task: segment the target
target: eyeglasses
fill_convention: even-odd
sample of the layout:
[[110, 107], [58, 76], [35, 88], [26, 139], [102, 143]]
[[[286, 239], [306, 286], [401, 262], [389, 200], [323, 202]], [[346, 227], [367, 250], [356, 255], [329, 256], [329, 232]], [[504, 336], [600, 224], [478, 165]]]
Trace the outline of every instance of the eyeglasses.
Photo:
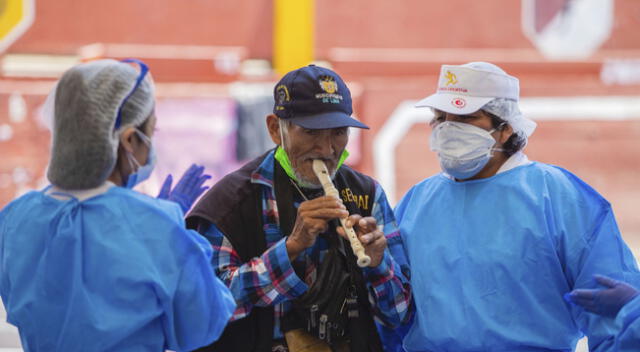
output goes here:
[[121, 60], [121, 62], [128, 63], [133, 63], [138, 64], [140, 68], [140, 72], [132, 89], [131, 90], [122, 101], [118, 109], [117, 117], [116, 118], [114, 130], [120, 129], [121, 124], [123, 107], [128, 100], [131, 96], [136, 90], [144, 79], [148, 71], [148, 66], [140, 60], [131, 58], [127, 59]]

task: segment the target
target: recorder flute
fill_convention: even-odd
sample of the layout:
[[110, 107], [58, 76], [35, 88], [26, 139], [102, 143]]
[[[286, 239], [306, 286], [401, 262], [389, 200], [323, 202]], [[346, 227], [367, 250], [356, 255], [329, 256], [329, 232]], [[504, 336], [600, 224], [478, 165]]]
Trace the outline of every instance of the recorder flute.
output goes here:
[[[364, 249], [353, 228], [346, 226], [346, 218], [339, 219], [342, 226], [346, 233], [351, 246], [354, 253], [357, 257], [357, 263], [359, 267], [365, 267], [369, 265], [371, 261], [370, 257], [366, 255]], [[324, 190], [325, 194], [339, 198], [339, 195], [338, 191], [333, 184], [326, 166], [322, 160], [317, 160], [313, 160], [313, 169]]]

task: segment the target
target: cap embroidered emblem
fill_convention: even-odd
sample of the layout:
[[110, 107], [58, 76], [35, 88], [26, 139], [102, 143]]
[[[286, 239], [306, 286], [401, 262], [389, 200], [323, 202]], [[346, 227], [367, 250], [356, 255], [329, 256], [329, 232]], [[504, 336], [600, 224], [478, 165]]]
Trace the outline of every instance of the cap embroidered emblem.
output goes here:
[[466, 102], [464, 99], [460, 98], [456, 98], [451, 101], [451, 103], [452, 105], [457, 108], [463, 108], [466, 106]]
[[321, 77], [319, 82], [320, 86], [326, 93], [333, 94], [337, 92], [338, 88], [337, 84], [334, 78], [330, 76], [326, 75], [328, 76], [323, 76]]
[[454, 85], [459, 82], [458, 81], [456, 75], [452, 73], [449, 71], [447, 71], [445, 76], [444, 77], [447, 81], [445, 85]]
[[285, 104], [283, 103], [290, 101], [290, 96], [287, 87], [284, 85], [279, 85], [276, 89], [276, 94], [277, 104], [276, 109], [279, 110], [284, 110], [284, 107], [279, 105]]

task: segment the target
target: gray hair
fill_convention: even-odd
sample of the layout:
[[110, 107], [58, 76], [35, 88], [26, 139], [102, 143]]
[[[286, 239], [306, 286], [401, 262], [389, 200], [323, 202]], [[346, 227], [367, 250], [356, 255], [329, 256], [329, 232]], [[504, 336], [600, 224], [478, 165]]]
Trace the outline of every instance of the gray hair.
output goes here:
[[121, 117], [121, 127], [116, 131], [114, 127], [119, 108], [134, 86], [139, 73], [132, 65], [112, 60], [99, 60], [74, 66], [65, 73], [54, 88], [52, 101], [54, 105], [49, 111], [53, 111], [53, 140], [50, 165], [47, 174], [49, 181], [60, 188], [74, 190], [95, 188], [104, 183], [114, 169], [117, 159], [117, 150], [120, 132], [130, 126], [140, 126], [150, 117], [155, 105], [152, 79], [148, 76], [144, 79], [122, 106]]
[[288, 139], [288, 128], [291, 126], [292, 122], [281, 118], [278, 118], [278, 122], [279, 126], [281, 141], [281, 147], [284, 148], [284, 139], [285, 135], [286, 135]]

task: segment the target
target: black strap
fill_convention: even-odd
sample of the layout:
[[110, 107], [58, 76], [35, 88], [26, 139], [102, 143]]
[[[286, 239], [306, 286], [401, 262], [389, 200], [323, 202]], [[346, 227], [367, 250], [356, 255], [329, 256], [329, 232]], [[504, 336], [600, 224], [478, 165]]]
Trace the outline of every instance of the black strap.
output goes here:
[[289, 177], [277, 161], [274, 161], [274, 188], [279, 218], [279, 227], [284, 236], [289, 236], [293, 229], [297, 216], [297, 210], [294, 205], [294, 190], [290, 181]]

